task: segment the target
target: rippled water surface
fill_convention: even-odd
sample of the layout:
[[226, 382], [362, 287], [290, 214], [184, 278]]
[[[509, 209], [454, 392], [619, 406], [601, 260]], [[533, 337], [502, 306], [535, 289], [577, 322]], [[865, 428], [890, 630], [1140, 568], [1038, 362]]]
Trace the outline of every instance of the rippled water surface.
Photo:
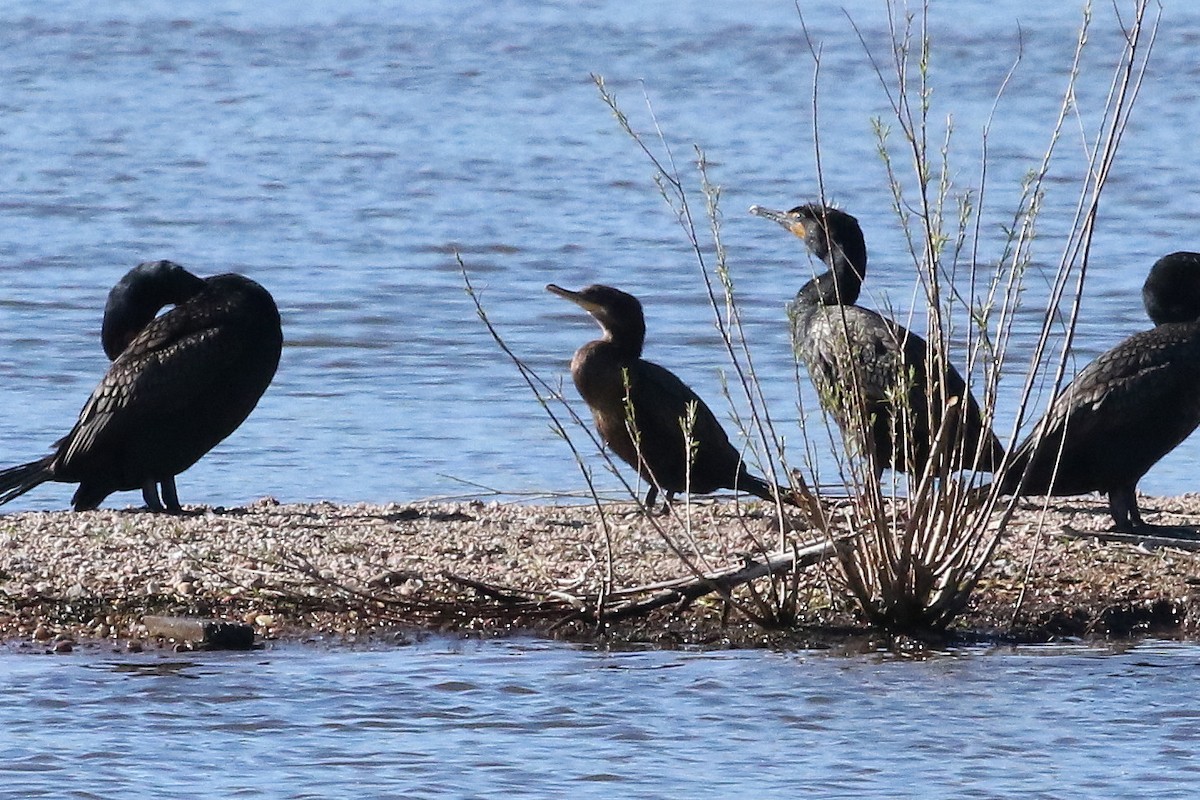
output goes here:
[[[797, 393], [782, 307], [811, 271], [798, 243], [745, 211], [752, 203], [786, 207], [818, 196], [812, 141], [812, 66], [794, 2], [508, 2], [168, 3], [11, 0], [0, 14], [0, 462], [31, 460], [67, 430], [106, 365], [97, 338], [106, 290], [137, 261], [171, 257], [201, 274], [241, 271], [269, 287], [282, 309], [287, 343], [276, 381], [246, 425], [179, 480], [183, 502], [236, 505], [270, 493], [282, 500], [401, 501], [439, 495], [580, 491], [584, 481], [514, 369], [489, 338], [466, 295], [454, 252], [460, 252], [491, 317], [514, 350], [550, 381], [564, 380], [570, 353], [596, 330], [581, 312], [544, 292], [544, 284], [614, 283], [642, 297], [650, 323], [647, 356], [675, 369], [719, 409], [724, 361], [694, 254], [653, 184], [651, 167], [599, 100], [588, 74], [603, 74], [640, 130], [653, 131], [647, 95], [701, 215], [691, 144], [703, 145], [721, 195], [723, 233], [751, 348], [778, 426], [795, 443]], [[1043, 797], [1196, 796], [1200, 649], [1155, 643], [1116, 653], [1069, 649], [963, 652], [922, 662], [811, 653], [600, 653], [538, 643], [431, 643], [379, 651], [286, 647], [244, 655], [0, 655], [0, 797], [257, 796], [300, 797]], [[1079, 364], [1147, 325], [1137, 292], [1159, 254], [1200, 247], [1200, 167], [1192, 156], [1200, 118], [1200, 5], [1165, 0], [1165, 24], [1103, 206], [1078, 342]], [[1024, 55], [992, 123], [984, 259], [992, 258], [1021, 176], [1038, 161], [1058, 107], [1080, 15], [1075, 3], [936, 3], [933, 70], [937, 119], [954, 112], [957, 188], [979, 187], [979, 130], [1019, 49]], [[866, 304], [909, 308], [914, 284], [870, 125], [887, 102], [840, 4], [801, 3], [809, 30], [823, 48], [819, 110], [826, 191], [864, 223], [872, 256]], [[1030, 296], [1043, 295], [1074, 205], [1084, 129], [1094, 130], [1118, 45], [1111, 8], [1098, 3], [1076, 118], [1067, 123], [1040, 230]], [[1141, 487], [1162, 494], [1195, 489], [1196, 440], [1157, 466]], [[886, 59], [881, 2], [846, 3], [873, 52]], [[8, 508], [65, 508], [72, 488], [47, 484]], [[1027, 354], [1036, 318], [1018, 319], [1016, 351]], [[1001, 387], [1011, 401], [1020, 377]]]
[[[467, 298], [453, 253], [460, 251], [492, 317], [515, 351], [552, 383], [565, 379], [569, 354], [596, 331], [583, 313], [543, 291], [544, 284], [616, 284], [642, 297], [649, 317], [648, 356], [672, 367], [722, 411], [720, 370], [727, 368], [695, 258], [651, 180], [652, 168], [600, 101], [588, 74], [603, 74], [641, 131], [654, 130], [642, 96], [649, 96], [702, 217], [691, 143], [703, 145], [722, 193], [723, 232], [756, 365], [781, 432], [798, 448], [796, 390], [783, 307], [812, 269], [798, 242], [745, 211], [753, 202], [783, 207], [818, 196], [812, 145], [812, 65], [791, 0], [720, 3], [387, 3], [273, 4], [64, 2], [9, 2], [0, 11], [0, 175], [0, 459], [9, 464], [35, 457], [66, 431], [106, 365], [96, 337], [105, 292], [130, 266], [144, 259], [171, 257], [204, 274], [236, 269], [267, 285], [282, 306], [287, 344], [276, 382], [243, 428], [179, 480], [183, 501], [236, 505], [270, 493], [283, 500], [400, 501], [445, 494], [582, 490], [583, 479], [515, 370], [490, 340]], [[1197, 247], [1198, 165], [1190, 156], [1200, 114], [1195, 94], [1200, 9], [1192, 3], [1168, 2], [1153, 61], [1103, 208], [1077, 352], [1085, 360], [1147, 324], [1137, 294], [1147, 268], [1163, 252]], [[995, 115], [984, 249], [995, 245], [1021, 177], [1039, 158], [1058, 107], [1080, 14], [1075, 5], [974, 2], [934, 9], [935, 118], [955, 114], [956, 187], [978, 187], [979, 130], [1019, 48], [1025, 54]], [[835, 5], [803, 4], [810, 32], [823, 47], [820, 117], [826, 190], [864, 222], [872, 254], [868, 304], [909, 308], [914, 284], [870, 125], [887, 102], [845, 14]], [[1080, 166], [1079, 120], [1067, 125], [1042, 224], [1030, 297], [1046, 293], [1045, 270], [1058, 256]], [[1094, 129], [1117, 49], [1111, 8], [1098, 8], [1078, 99], [1083, 127]], [[1142, 488], [1163, 493], [1192, 489], [1196, 441], [1153, 470]], [[882, 3], [848, 5], [876, 55], [886, 57]], [[64, 508], [71, 487], [43, 486], [10, 508]], [[1032, 344], [1033, 318], [1018, 323], [1017, 352]], [[1020, 376], [1003, 385], [1011, 401]]]
[[529, 642], [435, 642], [377, 651], [283, 647], [250, 654], [67, 656], [0, 655], [0, 768], [3, 797], [127, 797], [132, 790], [164, 796], [249, 797], [696, 797], [1193, 798], [1200, 787], [1200, 702], [1192, 689], [1200, 672], [1200, 647], [1150, 642], [1125, 651], [1054, 648], [958, 652], [923, 661], [804, 652], [595, 652]]

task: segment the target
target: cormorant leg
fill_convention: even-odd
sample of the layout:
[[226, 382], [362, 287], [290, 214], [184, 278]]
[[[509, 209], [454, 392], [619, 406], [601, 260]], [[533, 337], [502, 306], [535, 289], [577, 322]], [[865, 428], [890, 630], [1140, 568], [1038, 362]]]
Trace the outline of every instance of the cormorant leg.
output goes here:
[[164, 509], [158, 495], [158, 490], [157, 483], [151, 479], [142, 484], [142, 492], [143, 498], [148, 510], [155, 512], [162, 512]]
[[663, 504], [662, 513], [664, 516], [669, 514], [671, 506], [674, 500], [675, 493], [672, 491], [667, 491], [664, 496], [664, 500]]
[[658, 491], [657, 487], [655, 485], [651, 484], [648, 489], [645, 497], [644, 504], [648, 512], [652, 512], [654, 508], [657, 499]]
[[1135, 487], [1123, 487], [1109, 491], [1109, 509], [1115, 523], [1115, 530], [1122, 532], [1135, 532], [1144, 526], [1137, 503]]
[[162, 494], [162, 498], [167, 511], [177, 514], [182, 513], [182, 508], [178, 499], [174, 475], [161, 481]]

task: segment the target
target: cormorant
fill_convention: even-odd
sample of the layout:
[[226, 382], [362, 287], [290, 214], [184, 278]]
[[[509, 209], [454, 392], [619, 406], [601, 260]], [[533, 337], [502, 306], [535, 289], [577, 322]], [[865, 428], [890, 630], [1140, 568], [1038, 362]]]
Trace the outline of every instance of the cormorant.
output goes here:
[[[154, 511], [181, 512], [174, 479], [242, 424], [274, 377], [283, 341], [279, 313], [270, 293], [254, 281], [232, 273], [201, 279], [170, 262], [156, 262], [135, 267], [110, 293], [101, 337], [106, 352], [117, 356], [82, 410], [71, 432], [54, 444], [54, 451], [42, 459], [0, 471], [0, 505], [49, 480], [80, 484], [71, 501], [75, 511], [95, 509], [111, 492], [141, 489], [147, 506]], [[174, 302], [176, 307], [156, 317], [161, 306]], [[156, 485], [162, 484], [162, 503]]]
[[[172, 261], [160, 260], [140, 264], [126, 273], [110, 291], [106, 302], [101, 330], [101, 345], [110, 361], [115, 360], [142, 329], [167, 305], [175, 306], [185, 302], [204, 286], [204, 281]], [[156, 490], [143, 490], [148, 509], [157, 509], [162, 507]], [[162, 485], [164, 496], [175, 499], [168, 502], [178, 503], [173, 477]]]
[[1088, 364], [1053, 402], [1030, 436], [1013, 451], [1012, 460], [1000, 480], [1003, 494], [1060, 496], [1100, 492], [1108, 494], [1109, 510], [1118, 531], [1133, 532], [1145, 527], [1137, 503], [1136, 484], [1156, 462], [1187, 438], [1200, 424], [1200, 253], [1175, 252], [1156, 261], [1143, 287], [1143, 301], [1155, 328], [1132, 335]]
[[591, 410], [601, 440], [650, 484], [644, 504], [652, 509], [661, 487], [669, 504], [677, 492], [709, 493], [721, 488], [741, 490], [771, 501], [795, 502], [788, 489], [774, 487], [748, 472], [738, 450], [731, 444], [724, 429], [700, 397], [669, 370], [641, 358], [645, 335], [645, 322], [641, 303], [633, 296], [610, 286], [592, 285], [576, 292], [551, 284], [546, 289], [577, 304], [592, 315], [603, 331], [603, 336], [580, 347], [572, 357], [571, 374], [578, 391]]
[[[1004, 451], [994, 433], [984, 424], [978, 404], [958, 371], [948, 362], [940, 379], [929, 380], [927, 362], [928, 345], [924, 339], [873, 311], [855, 305], [866, 273], [867, 253], [861, 228], [854, 217], [836, 208], [811, 203], [784, 212], [753, 205], [749, 212], [776, 222], [805, 242], [808, 249], [830, 269], [804, 284], [789, 307], [795, 351], [806, 366], [822, 403], [861, 454], [873, 453], [876, 476], [889, 466], [918, 476], [925, 473], [935, 436], [944, 426], [947, 446], [935, 474], [961, 469], [992, 471], [999, 466]], [[865, 431], [870, 444], [858, 441]], [[954, 413], [953, 419], [945, 420], [945, 413]]]

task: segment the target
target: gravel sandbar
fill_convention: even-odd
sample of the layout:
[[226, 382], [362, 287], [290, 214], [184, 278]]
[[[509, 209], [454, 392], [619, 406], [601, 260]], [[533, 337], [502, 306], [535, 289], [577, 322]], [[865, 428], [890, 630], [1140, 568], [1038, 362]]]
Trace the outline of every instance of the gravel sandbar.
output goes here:
[[[539, 505], [474, 502], [375, 505], [279, 504], [269, 498], [242, 509], [196, 509], [182, 517], [134, 511], [35, 512], [0, 515], [0, 638], [14, 646], [67, 650], [80, 641], [137, 649], [145, 643], [145, 614], [192, 615], [252, 623], [260, 637], [385, 637], [432, 631], [494, 635], [521, 632], [586, 639], [598, 636], [594, 627], [570, 620], [564, 597], [600, 591], [611, 568], [610, 587], [624, 589], [687, 576], [689, 570], [661, 533], [662, 520], [650, 520], [631, 505], [604, 505], [605, 525], [595, 505]], [[1022, 640], [1141, 635], [1195, 637], [1200, 606], [1200, 555], [1185, 547], [1103, 540], [1062, 531], [1106, 533], [1110, 524], [1102, 498], [1056, 499], [1039, 526], [1040, 503], [1024, 503], [1013, 518], [990, 570], [956, 627], [969, 632]], [[832, 563], [804, 570], [800, 622], [791, 632], [765, 632], [708, 598], [678, 613], [666, 609], [605, 631], [619, 640], [677, 644], [742, 645], [816, 641], [863, 631], [851, 605], [831, 587]], [[669, 532], [701, 569], [735, 565], [780, 540], [776, 511], [766, 504], [707, 499], [691, 506], [690, 530], [672, 526]], [[1193, 525], [1200, 520], [1200, 494], [1169, 498], [1141, 498], [1146, 520], [1163, 525]], [[802, 530], [788, 535], [800, 544], [813, 538]]]

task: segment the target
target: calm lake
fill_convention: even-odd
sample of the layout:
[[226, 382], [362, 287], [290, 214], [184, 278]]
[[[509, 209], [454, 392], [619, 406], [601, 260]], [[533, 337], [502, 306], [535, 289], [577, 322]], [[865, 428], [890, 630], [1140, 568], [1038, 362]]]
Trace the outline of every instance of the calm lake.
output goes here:
[[[545, 292], [544, 284], [612, 283], [642, 298], [650, 324], [646, 356], [674, 369], [727, 418], [721, 374], [728, 369], [696, 258], [653, 182], [653, 168], [600, 100], [589, 74], [603, 75], [639, 131], [665, 133], [707, 242], [693, 143], [703, 147], [720, 194], [722, 234], [756, 368], [777, 427], [799, 453], [798, 391], [783, 307], [813, 270], [798, 241], [745, 211], [752, 203], [785, 208], [820, 196], [813, 150], [813, 64], [794, 2], [478, 2], [198, 3], [11, 0], [0, 12], [0, 462], [31, 461], [67, 430], [107, 365], [97, 338], [106, 291], [136, 262], [169, 257], [204, 275], [241, 271], [274, 292], [288, 340], [275, 382], [245, 426], [178, 480], [182, 502], [239, 505], [270, 494], [284, 501], [407, 501], [438, 496], [533, 497], [583, 491], [583, 477], [531, 393], [475, 315], [454, 255], [460, 253], [490, 316], [514, 351], [575, 402], [566, 369], [571, 353], [597, 330], [584, 313]], [[1150, 642], [1117, 652], [1072, 647], [958, 651], [922, 661], [808, 652], [598, 652], [530, 641], [433, 642], [375, 650], [285, 646], [245, 655], [0, 654], [0, 797], [120, 797], [149, 788], [162, 795], [232, 797], [1046, 797], [1196, 796], [1200, 647]], [[1076, 368], [1148, 323], [1140, 302], [1141, 281], [1159, 255], [1200, 246], [1200, 163], [1192, 156], [1200, 118], [1200, 4], [1166, 0], [1152, 61], [1103, 202], [1076, 346]], [[993, 108], [981, 261], [993, 262], [1023, 176], [1039, 162], [1060, 104], [1081, 17], [1080, 3], [937, 3], [932, 27], [935, 143], [953, 113], [954, 188], [980, 188], [980, 131]], [[872, 130], [872, 117], [888, 115], [887, 98], [846, 11], [885, 70], [890, 56], [882, 2], [799, 3], [822, 58], [818, 107], [825, 191], [863, 223], [872, 257], [863, 304], [907, 313], [916, 284]], [[1074, 114], [1065, 125], [1034, 252], [1029, 311], [1018, 319], [1013, 350], [1023, 364], [1075, 204], [1085, 144], [1094, 137], [1120, 43], [1111, 6], [1097, 3]], [[1199, 437], [1155, 467], [1140, 488], [1159, 495], [1195, 491]], [[46, 484], [4, 510], [67, 508], [72, 486]], [[1000, 428], [1008, 435], [1020, 373], [1003, 383]], [[586, 450], [601, 489], [619, 485]], [[1023, 56], [998, 105], [994, 100], [1019, 52]], [[121, 494], [107, 505], [140, 504], [137, 494]]]

